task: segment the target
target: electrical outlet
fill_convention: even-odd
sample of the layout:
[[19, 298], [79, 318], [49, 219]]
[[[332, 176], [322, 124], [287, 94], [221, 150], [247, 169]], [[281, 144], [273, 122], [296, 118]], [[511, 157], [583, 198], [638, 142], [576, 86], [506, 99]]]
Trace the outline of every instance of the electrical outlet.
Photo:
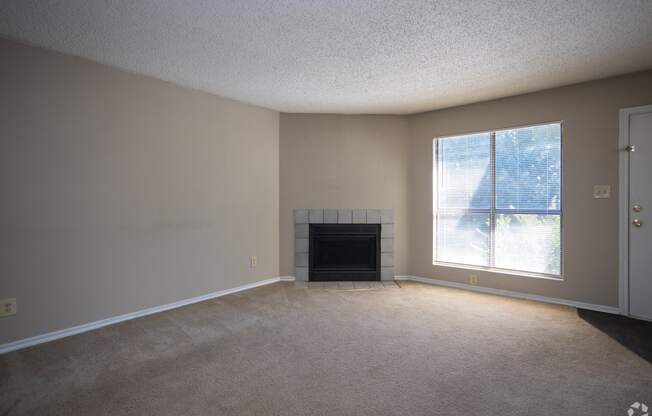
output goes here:
[[17, 305], [16, 298], [6, 298], [8, 299], [4, 299], [0, 300], [0, 317], [2, 317], [14, 315], [17, 313]]
[[472, 285], [477, 285], [478, 283], [478, 279], [477, 275], [473, 274], [470, 274], [469, 277], [469, 283]]
[[250, 259], [250, 266], [251, 268], [255, 268], [257, 265], [257, 256], [251, 256]]

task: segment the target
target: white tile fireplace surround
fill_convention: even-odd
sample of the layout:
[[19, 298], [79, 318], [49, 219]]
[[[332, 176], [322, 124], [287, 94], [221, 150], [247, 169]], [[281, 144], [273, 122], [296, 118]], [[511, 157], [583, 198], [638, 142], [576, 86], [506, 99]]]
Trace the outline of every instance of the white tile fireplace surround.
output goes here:
[[381, 224], [381, 280], [394, 280], [394, 209], [343, 209], [313, 208], [311, 209], [294, 209], [295, 240], [295, 280], [300, 281], [309, 281], [309, 224]]

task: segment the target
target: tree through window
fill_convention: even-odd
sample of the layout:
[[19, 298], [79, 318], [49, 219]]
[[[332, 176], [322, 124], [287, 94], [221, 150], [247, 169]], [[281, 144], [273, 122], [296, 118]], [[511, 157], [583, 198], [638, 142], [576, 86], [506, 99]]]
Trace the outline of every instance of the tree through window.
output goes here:
[[557, 276], [561, 276], [561, 224], [562, 220], [561, 179], [561, 123], [541, 125], [440, 138], [435, 139], [433, 144], [435, 166], [433, 170], [434, 198], [434, 262], [449, 263], [537, 273]]

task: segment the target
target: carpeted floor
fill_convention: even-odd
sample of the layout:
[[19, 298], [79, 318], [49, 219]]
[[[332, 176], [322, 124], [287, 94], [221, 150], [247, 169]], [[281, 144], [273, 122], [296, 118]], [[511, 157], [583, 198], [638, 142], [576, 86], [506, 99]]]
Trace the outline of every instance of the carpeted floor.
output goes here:
[[652, 405], [652, 365], [582, 319], [570, 308], [405, 282], [400, 289], [337, 290], [295, 287], [292, 283], [280, 283], [116, 325], [88, 333], [0, 356], [0, 415], [360, 415], [626, 415], [629, 405], [636, 401]]

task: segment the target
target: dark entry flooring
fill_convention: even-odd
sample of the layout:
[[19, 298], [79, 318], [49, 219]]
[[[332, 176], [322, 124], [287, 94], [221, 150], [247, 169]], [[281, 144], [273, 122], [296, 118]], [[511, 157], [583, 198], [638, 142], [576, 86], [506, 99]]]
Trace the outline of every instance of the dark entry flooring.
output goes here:
[[602, 332], [606, 334], [634, 353], [651, 363], [652, 363], [652, 322], [643, 321], [622, 316], [582, 309], [578, 309], [578, 316]]

